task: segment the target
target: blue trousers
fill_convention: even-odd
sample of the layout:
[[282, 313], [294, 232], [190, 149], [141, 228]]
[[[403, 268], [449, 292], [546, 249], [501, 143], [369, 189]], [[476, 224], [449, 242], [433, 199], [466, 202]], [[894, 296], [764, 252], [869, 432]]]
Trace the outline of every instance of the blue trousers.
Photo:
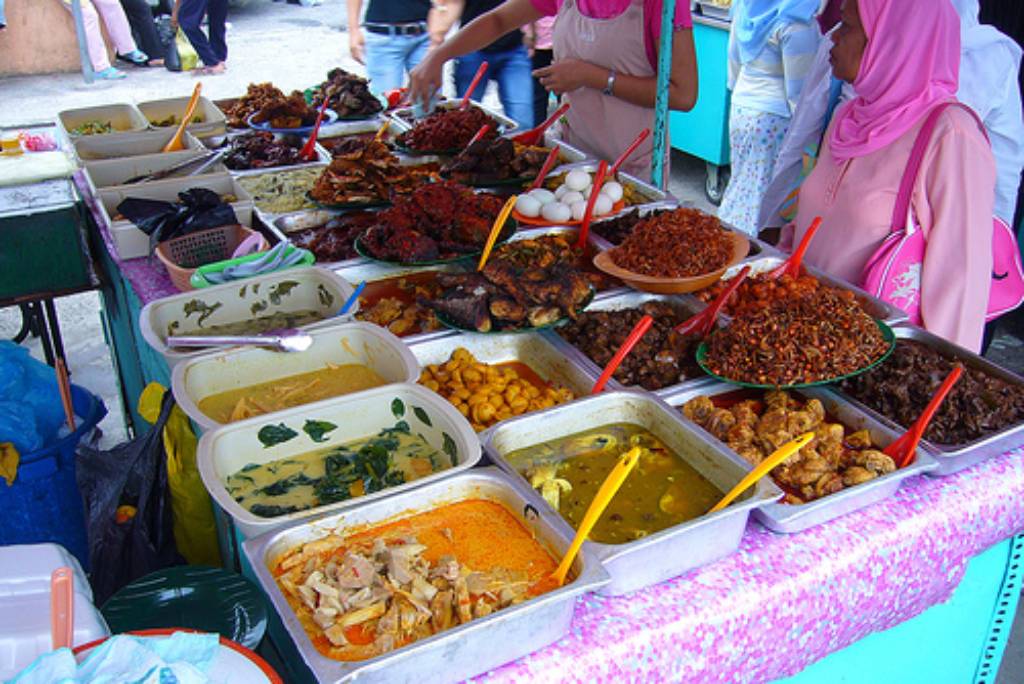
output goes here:
[[494, 52], [475, 51], [455, 61], [454, 76], [457, 95], [462, 98], [480, 65], [485, 60], [489, 64], [487, 72], [474, 91], [472, 99], [477, 102], [481, 101], [490, 80], [496, 80], [498, 84], [499, 98], [506, 115], [517, 122], [521, 130], [534, 127], [533, 92], [533, 80], [531, 74], [531, 59], [524, 45], [511, 50]]
[[[228, 50], [226, 40], [226, 22], [228, 11], [228, 0], [181, 0], [177, 21], [205, 66], [214, 66], [227, 60]], [[208, 17], [208, 27], [209, 37], [200, 29], [204, 15]]]
[[429, 35], [425, 33], [417, 36], [392, 36], [369, 32], [364, 29], [366, 66], [372, 92], [381, 93], [399, 88], [404, 85], [407, 72], [411, 71], [424, 57], [429, 46]]

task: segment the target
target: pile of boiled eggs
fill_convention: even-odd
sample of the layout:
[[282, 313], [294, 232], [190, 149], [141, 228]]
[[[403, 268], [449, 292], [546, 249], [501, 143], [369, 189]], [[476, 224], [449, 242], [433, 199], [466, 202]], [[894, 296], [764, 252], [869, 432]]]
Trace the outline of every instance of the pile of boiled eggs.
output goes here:
[[[583, 220], [587, 203], [593, 191], [593, 177], [586, 171], [577, 169], [567, 172], [564, 181], [554, 192], [543, 188], [534, 189], [518, 198], [515, 205], [516, 211], [522, 216], [532, 218], [539, 217], [554, 223]], [[614, 179], [603, 183], [593, 209], [593, 217], [599, 217], [611, 213], [614, 205], [623, 198], [623, 186]]]

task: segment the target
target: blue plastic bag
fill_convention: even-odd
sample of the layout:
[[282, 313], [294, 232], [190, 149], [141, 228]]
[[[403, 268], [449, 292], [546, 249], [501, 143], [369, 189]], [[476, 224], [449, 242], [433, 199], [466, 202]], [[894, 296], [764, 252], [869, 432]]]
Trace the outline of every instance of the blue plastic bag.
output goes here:
[[8, 341], [0, 341], [0, 442], [12, 442], [22, 455], [53, 442], [61, 425], [64, 421], [63, 409], [54, 370], [45, 364], [31, 357], [27, 350]]

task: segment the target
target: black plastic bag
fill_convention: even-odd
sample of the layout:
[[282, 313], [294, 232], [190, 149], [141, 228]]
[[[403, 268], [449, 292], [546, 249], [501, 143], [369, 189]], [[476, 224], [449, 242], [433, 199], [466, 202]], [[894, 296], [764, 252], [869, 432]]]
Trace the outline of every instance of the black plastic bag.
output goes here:
[[154, 19], [158, 35], [164, 51], [164, 65], [169, 71], [176, 72], [182, 71], [182, 66], [180, 56], [178, 52], [175, 39], [176, 31], [170, 26], [170, 16], [164, 15]]
[[108, 451], [100, 451], [81, 444], [77, 451], [77, 482], [85, 507], [91, 582], [97, 605], [101, 604], [121, 587], [153, 571], [184, 563], [175, 546], [171, 503], [162, 433], [175, 403], [170, 391], [165, 393], [158, 422], [144, 435], [119, 445]]
[[149, 250], [151, 255], [158, 243], [205, 229], [238, 223], [234, 210], [229, 204], [223, 202], [217, 192], [204, 188], [193, 188], [179, 194], [179, 203], [128, 197], [117, 206], [117, 210], [140, 229], [149, 236]]

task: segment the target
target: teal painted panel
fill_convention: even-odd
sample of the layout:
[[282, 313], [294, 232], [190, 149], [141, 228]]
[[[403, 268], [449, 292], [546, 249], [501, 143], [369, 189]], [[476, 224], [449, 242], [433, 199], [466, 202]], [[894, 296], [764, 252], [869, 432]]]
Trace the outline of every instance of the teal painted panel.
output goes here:
[[876, 684], [880, 682], [898, 682], [902, 684], [966, 684], [973, 681], [988, 633], [989, 624], [999, 596], [1010, 553], [1011, 541], [1007, 540], [992, 547], [969, 562], [963, 579], [948, 602], [932, 607], [917, 617], [884, 632], [873, 634], [817, 662], [795, 676], [781, 680], [775, 684]]
[[41, 213], [5, 216], [0, 222], [0, 300], [12, 300], [17, 298], [89, 287], [88, 257], [81, 251], [83, 220], [81, 205], [70, 205]]
[[696, 106], [689, 112], [670, 111], [669, 128], [672, 147], [719, 166], [728, 164], [730, 157], [728, 126], [730, 94], [727, 88], [728, 66], [728, 29], [695, 23], [693, 29], [696, 50], [699, 85]]

